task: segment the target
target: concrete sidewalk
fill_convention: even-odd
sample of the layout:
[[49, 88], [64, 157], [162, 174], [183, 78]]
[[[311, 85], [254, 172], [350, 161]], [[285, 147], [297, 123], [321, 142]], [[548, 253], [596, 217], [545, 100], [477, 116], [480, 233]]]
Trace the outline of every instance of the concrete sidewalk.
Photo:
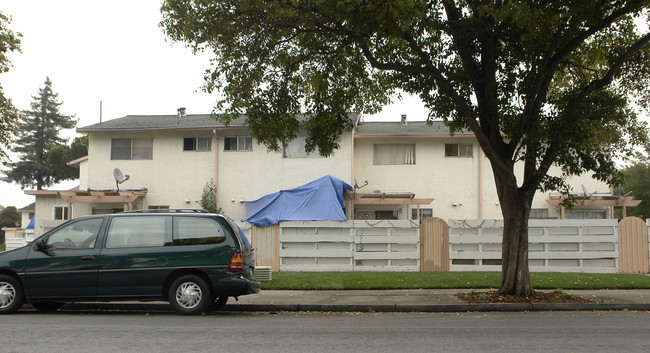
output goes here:
[[371, 312], [452, 312], [475, 311], [523, 311], [574, 310], [650, 310], [650, 290], [626, 290], [566, 291], [566, 293], [595, 301], [591, 303], [567, 303], [555, 304], [533, 303], [470, 304], [456, 297], [456, 294], [470, 291], [465, 289], [423, 289], [419, 290], [323, 291], [278, 291], [266, 290], [257, 295], [241, 296], [237, 302], [232, 297], [225, 310], [252, 311], [348, 311]]
[[[478, 311], [573, 311], [596, 310], [650, 310], [650, 290], [569, 290], [564, 292], [593, 301], [592, 303], [513, 303], [491, 304], [469, 304], [458, 298], [454, 294], [471, 291], [466, 289], [424, 289], [420, 290], [365, 290], [343, 291], [303, 291], [263, 290], [260, 294], [243, 296], [237, 299], [231, 298], [223, 311], [270, 312], [322, 311], [327, 312], [345, 311], [360, 312], [455, 312]], [[107, 303], [76, 303], [66, 304], [62, 310], [127, 310], [150, 311], [171, 311], [169, 304], [164, 302], [109, 302]], [[480, 289], [476, 292], [484, 291]]]

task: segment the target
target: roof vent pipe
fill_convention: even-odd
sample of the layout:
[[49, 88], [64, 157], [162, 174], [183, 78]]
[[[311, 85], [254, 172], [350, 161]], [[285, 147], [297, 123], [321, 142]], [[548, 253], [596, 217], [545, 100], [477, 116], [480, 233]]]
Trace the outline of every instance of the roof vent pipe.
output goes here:
[[177, 109], [178, 114], [178, 118], [185, 118], [186, 116], [186, 108], [184, 107], [182, 107]]
[[406, 114], [402, 114], [401, 117], [401, 124], [403, 125], [407, 125], [407, 116]]

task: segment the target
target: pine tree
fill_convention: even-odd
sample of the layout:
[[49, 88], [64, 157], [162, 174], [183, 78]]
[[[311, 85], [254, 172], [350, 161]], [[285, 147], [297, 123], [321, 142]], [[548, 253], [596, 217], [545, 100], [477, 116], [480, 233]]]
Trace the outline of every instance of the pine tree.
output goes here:
[[10, 168], [3, 180], [9, 182], [16, 182], [23, 187], [35, 187], [39, 190], [63, 180], [71, 179], [70, 175], [59, 175], [56, 169], [48, 163], [48, 153], [54, 148], [65, 144], [66, 140], [59, 137], [60, 130], [73, 128], [76, 124], [74, 117], [62, 115], [59, 111], [62, 102], [58, 101], [58, 95], [52, 91], [52, 83], [48, 76], [45, 81], [44, 87], [38, 90], [38, 96], [32, 96], [31, 110], [22, 112], [19, 127], [19, 136], [12, 150], [20, 156], [20, 162], [4, 164]]
[[84, 136], [76, 137], [69, 146], [65, 145], [58, 145], [49, 150], [47, 157], [47, 162], [49, 166], [61, 180], [76, 179], [79, 175], [79, 168], [68, 165], [68, 162], [87, 155], [88, 137], [89, 136], [85, 135]]

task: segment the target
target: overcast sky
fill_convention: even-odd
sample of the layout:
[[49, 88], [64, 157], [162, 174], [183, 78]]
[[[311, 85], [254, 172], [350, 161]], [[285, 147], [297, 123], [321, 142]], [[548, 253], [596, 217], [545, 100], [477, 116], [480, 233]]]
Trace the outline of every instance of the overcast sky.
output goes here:
[[[103, 121], [136, 114], [175, 114], [178, 107], [186, 107], [188, 114], [210, 113], [217, 98], [200, 91], [204, 71], [209, 67], [209, 55], [194, 56], [183, 44], [167, 42], [158, 22], [162, 19], [159, 0], [125, 0], [103, 1], [75, 0], [0, 0], [0, 12], [13, 18], [9, 28], [23, 35], [21, 43], [22, 54], [16, 52], [10, 56], [13, 66], [8, 73], [0, 75], [0, 81], [6, 94], [18, 109], [29, 109], [32, 98], [43, 85], [47, 76], [52, 80], [54, 91], [62, 102], [61, 113], [79, 118], [79, 127], [99, 122], [101, 100]], [[407, 99], [386, 108], [380, 115], [366, 118], [374, 120], [399, 120], [400, 114], [408, 114], [410, 120], [425, 120], [427, 112], [418, 99]], [[0, 181], [0, 205], [23, 207], [34, 201], [34, 197], [25, 195], [19, 186]], [[68, 182], [50, 189], [63, 189], [73, 187], [77, 182]], [[69, 138], [75, 135], [74, 131], [67, 131], [63, 134]]]

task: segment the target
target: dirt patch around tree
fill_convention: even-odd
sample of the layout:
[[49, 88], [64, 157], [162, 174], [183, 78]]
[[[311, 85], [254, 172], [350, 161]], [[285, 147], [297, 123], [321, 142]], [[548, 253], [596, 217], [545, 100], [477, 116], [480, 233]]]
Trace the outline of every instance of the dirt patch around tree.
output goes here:
[[472, 303], [597, 303], [600, 301], [596, 298], [587, 299], [580, 296], [571, 295], [561, 291], [536, 291], [535, 296], [530, 297], [511, 295], [499, 295], [496, 290], [492, 291], [475, 291], [460, 293], [454, 295], [458, 298], [471, 304]]

